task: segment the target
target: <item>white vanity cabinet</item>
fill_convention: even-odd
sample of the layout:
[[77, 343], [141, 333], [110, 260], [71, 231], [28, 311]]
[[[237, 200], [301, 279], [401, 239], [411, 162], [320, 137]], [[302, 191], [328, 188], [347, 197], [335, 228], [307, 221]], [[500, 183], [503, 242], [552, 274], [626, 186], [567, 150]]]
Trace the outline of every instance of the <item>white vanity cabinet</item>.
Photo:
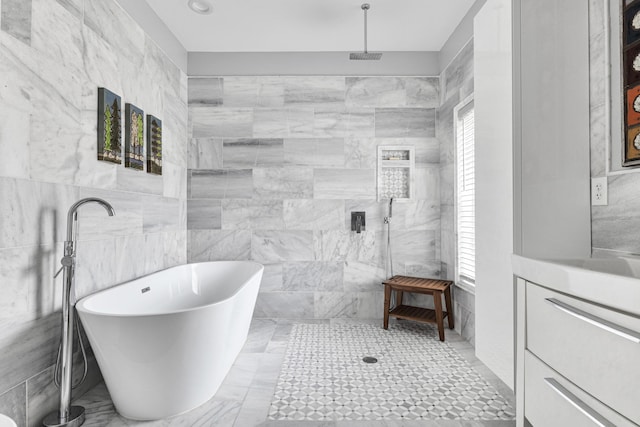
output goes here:
[[538, 427], [593, 426], [640, 426], [640, 279], [635, 278], [634, 261], [571, 260], [551, 262], [514, 256], [514, 271], [516, 275], [517, 312], [516, 377], [517, 425]]

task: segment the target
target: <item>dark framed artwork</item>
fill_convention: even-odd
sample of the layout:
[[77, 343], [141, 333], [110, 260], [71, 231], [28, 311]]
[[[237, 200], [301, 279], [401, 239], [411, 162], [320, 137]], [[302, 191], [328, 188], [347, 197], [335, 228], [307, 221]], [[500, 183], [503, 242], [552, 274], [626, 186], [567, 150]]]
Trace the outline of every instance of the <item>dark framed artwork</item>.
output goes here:
[[121, 164], [122, 160], [121, 127], [121, 97], [104, 88], [98, 88], [97, 147], [97, 156], [98, 160]]
[[624, 137], [622, 166], [640, 166], [640, 0], [620, 0], [623, 7], [622, 30], [622, 67], [624, 119]]
[[147, 115], [147, 172], [153, 174], [162, 175], [162, 124], [161, 120], [151, 115]]
[[132, 168], [138, 170], [143, 170], [144, 160], [144, 111], [129, 103], [125, 103], [125, 167]]

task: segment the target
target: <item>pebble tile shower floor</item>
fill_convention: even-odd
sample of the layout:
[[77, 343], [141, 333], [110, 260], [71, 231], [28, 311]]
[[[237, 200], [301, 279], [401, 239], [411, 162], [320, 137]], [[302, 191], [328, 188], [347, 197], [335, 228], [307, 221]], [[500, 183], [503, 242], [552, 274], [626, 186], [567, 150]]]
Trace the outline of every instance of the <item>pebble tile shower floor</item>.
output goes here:
[[[446, 341], [442, 344], [436, 337], [435, 326], [393, 320], [388, 331], [382, 330], [382, 320], [364, 321], [341, 319], [299, 322], [286, 320], [254, 319], [247, 342], [218, 392], [210, 401], [190, 412], [164, 420], [145, 422], [137, 422], [120, 417], [115, 411], [104, 384], [100, 384], [73, 404], [86, 407], [86, 427], [120, 426], [169, 427], [409, 427], [513, 427], [513, 394], [488, 368], [475, 358], [473, 347], [453, 331], [446, 330]], [[364, 364], [361, 359], [367, 355], [379, 358], [376, 364]]]
[[[446, 342], [440, 342], [433, 327], [409, 323], [386, 330], [374, 325], [294, 325], [285, 356], [284, 362], [269, 413], [269, 419], [280, 420], [375, 420], [388, 419], [401, 420], [412, 419], [513, 420], [515, 412], [508, 402]], [[379, 361], [374, 364], [364, 363], [362, 359], [368, 356], [375, 357]]]

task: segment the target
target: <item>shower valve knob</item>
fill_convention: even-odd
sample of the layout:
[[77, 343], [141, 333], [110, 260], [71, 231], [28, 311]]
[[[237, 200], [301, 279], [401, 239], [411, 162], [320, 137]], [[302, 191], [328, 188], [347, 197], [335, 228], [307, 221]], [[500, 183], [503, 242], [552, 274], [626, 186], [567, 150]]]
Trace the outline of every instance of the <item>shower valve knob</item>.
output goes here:
[[61, 260], [62, 268], [66, 267], [70, 267], [73, 266], [74, 262], [74, 260], [72, 256], [63, 256]]

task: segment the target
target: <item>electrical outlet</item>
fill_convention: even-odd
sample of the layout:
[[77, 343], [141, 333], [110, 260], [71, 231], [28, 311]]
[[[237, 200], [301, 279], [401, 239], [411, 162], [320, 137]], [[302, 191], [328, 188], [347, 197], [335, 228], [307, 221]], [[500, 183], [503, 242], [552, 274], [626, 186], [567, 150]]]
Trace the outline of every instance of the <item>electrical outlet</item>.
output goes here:
[[591, 178], [591, 202], [593, 206], [598, 206], [608, 205], [607, 183], [607, 177]]

